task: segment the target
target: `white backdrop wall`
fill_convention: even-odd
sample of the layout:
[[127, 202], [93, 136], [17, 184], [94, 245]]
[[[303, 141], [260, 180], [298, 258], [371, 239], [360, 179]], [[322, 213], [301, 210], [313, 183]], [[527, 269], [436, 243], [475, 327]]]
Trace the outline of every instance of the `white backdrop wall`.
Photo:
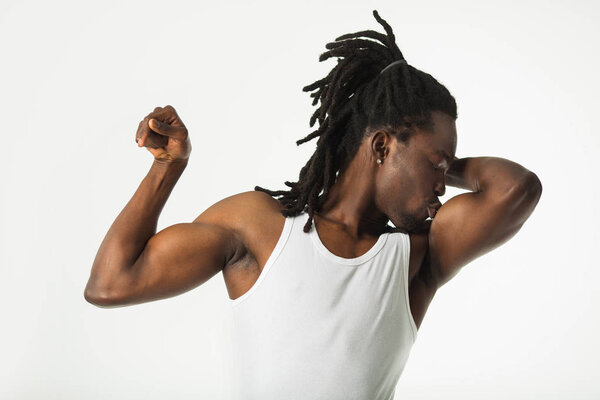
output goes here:
[[[595, 159], [600, 149], [597, 126], [600, 6], [594, 1], [478, 1], [280, 2], [270, 1], [206, 2], [112, 1], [5, 1], [0, 2], [0, 103], [3, 170], [0, 203], [0, 304], [3, 322], [0, 345], [0, 399], [228, 399], [231, 394], [230, 310], [222, 273], [196, 289], [173, 298], [117, 309], [100, 309], [84, 301], [83, 292], [97, 248], [109, 227], [133, 194], [151, 165], [152, 155], [133, 142], [138, 122], [156, 106], [173, 105], [189, 129], [193, 148], [190, 161], [161, 214], [158, 230], [179, 222], [189, 222], [218, 199], [259, 186], [282, 190], [284, 180], [295, 180], [316, 146], [316, 139], [298, 147], [294, 142], [310, 133], [311, 98], [301, 88], [325, 76], [335, 64], [335, 58], [319, 64], [318, 57], [338, 35], [368, 29], [383, 30], [371, 13], [375, 8], [393, 27], [398, 45], [410, 64], [435, 76], [458, 100], [458, 157], [492, 155], [516, 161], [537, 174], [545, 188], [537, 208], [513, 240], [466, 266], [453, 280], [439, 290], [430, 307], [397, 389], [396, 399], [600, 399], [600, 318], [599, 269], [594, 257], [599, 242], [598, 188]], [[442, 202], [461, 192], [449, 187]]]

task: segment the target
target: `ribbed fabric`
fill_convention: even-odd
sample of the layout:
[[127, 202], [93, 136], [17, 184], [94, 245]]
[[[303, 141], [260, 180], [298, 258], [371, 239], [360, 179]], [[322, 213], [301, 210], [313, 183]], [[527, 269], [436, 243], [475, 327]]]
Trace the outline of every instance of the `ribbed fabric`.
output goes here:
[[304, 233], [302, 229], [307, 217], [306, 212], [294, 217], [287, 217], [280, 237], [260, 276], [248, 292], [230, 302], [233, 311], [234, 329], [232, 333], [234, 349], [234, 392], [236, 400], [352, 400], [391, 400], [417, 334], [417, 329], [410, 311], [408, 295], [408, 270], [410, 246], [409, 235], [399, 232], [382, 234], [374, 246], [360, 257], [348, 259], [333, 254], [322, 243], [313, 224], [310, 233]]

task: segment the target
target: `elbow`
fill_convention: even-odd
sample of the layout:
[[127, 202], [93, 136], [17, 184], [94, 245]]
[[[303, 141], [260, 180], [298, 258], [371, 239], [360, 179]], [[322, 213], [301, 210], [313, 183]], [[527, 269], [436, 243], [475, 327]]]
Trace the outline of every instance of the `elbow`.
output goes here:
[[84, 299], [89, 303], [98, 307], [103, 308], [109, 308], [114, 307], [114, 303], [110, 297], [105, 292], [91, 289], [88, 285], [84, 292]]
[[536, 204], [539, 200], [541, 196], [542, 192], [542, 185], [540, 180], [536, 174], [530, 171], [522, 178], [522, 179], [517, 185], [518, 190], [524, 194], [521, 195], [528, 199]]
[[121, 280], [110, 276], [99, 276], [96, 274], [92, 273], [87, 283], [83, 294], [86, 301], [91, 304], [103, 308], [111, 308], [120, 306], [125, 298], [121, 289]]
[[507, 189], [504, 189], [504, 195], [502, 197], [512, 202], [525, 200], [532, 201], [536, 201], [541, 197], [542, 189], [542, 185], [540, 180], [535, 173], [528, 171], [526, 173], [513, 181]]
[[540, 180], [534, 172], [529, 172], [511, 187], [503, 198], [506, 205], [507, 214], [517, 223], [521, 225], [528, 219], [536, 207], [542, 194], [542, 185]]
[[101, 307], [102, 305], [106, 304], [106, 298], [98, 294], [91, 291], [86, 288], [84, 292], [84, 299], [89, 303], [93, 305]]

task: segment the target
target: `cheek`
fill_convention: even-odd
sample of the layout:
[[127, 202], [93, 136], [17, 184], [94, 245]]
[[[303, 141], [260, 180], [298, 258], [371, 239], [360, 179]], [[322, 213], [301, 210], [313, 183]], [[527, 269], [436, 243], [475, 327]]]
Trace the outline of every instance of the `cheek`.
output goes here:
[[407, 190], [410, 190], [412, 183], [410, 178], [399, 174], [396, 172], [389, 172], [382, 175], [379, 181], [379, 188], [383, 195], [392, 196], [397, 196], [407, 192]]
[[433, 171], [427, 168], [431, 165], [426, 160], [413, 158], [403, 158], [395, 157], [389, 161], [385, 170], [379, 175], [376, 188], [377, 195], [381, 202], [398, 209], [402, 209], [410, 213], [420, 213], [424, 203], [433, 196], [433, 190], [429, 188], [427, 182], [431, 182]]
[[424, 203], [433, 196], [432, 190], [428, 190], [426, 182], [431, 178], [427, 175], [427, 171], [418, 171], [415, 169], [401, 176], [402, 177], [397, 177], [395, 181], [390, 180], [388, 188], [397, 196], [393, 201], [400, 207], [412, 214], [420, 214], [422, 211]]
[[414, 179], [410, 174], [400, 174], [396, 173], [381, 174], [376, 187], [376, 196], [387, 208], [391, 207], [397, 209], [414, 209], [414, 194], [417, 189], [417, 184]]

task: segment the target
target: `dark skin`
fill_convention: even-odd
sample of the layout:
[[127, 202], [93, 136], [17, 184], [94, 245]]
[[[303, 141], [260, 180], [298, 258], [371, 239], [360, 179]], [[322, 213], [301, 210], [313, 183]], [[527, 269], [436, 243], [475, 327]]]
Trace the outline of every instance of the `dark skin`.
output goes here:
[[[382, 233], [390, 231], [389, 221], [410, 237], [409, 294], [411, 310], [416, 326], [420, 326], [428, 307], [438, 288], [454, 277], [465, 264], [497, 247], [515, 235], [534, 209], [541, 195], [541, 183], [534, 173], [509, 160], [493, 157], [456, 158], [456, 128], [454, 120], [446, 114], [433, 112], [432, 127], [427, 131], [416, 129], [405, 144], [384, 130], [373, 130], [364, 140], [356, 155], [339, 177], [321, 211], [315, 214], [313, 223], [323, 243], [332, 253], [344, 258], [355, 258], [367, 252]], [[232, 195], [215, 203], [190, 223], [175, 224], [156, 233], [158, 217], [172, 189], [186, 167], [190, 148], [187, 131], [173, 108], [168, 106], [164, 108], [158, 107], [140, 123], [136, 137], [141, 136], [140, 146], [148, 145], [148, 139], [153, 136], [153, 147], [146, 147], [156, 157], [152, 167], [131, 200], [113, 223], [98, 251], [85, 292], [86, 300], [100, 307], [126, 306], [175, 296], [201, 285], [222, 271], [230, 298], [234, 299], [247, 292], [258, 278], [278, 240], [284, 224], [280, 203], [266, 193], [253, 191]], [[444, 195], [446, 184], [469, 190], [450, 199], [440, 207], [439, 197]], [[166, 124], [160, 127], [148, 124], [149, 118], [156, 118]], [[427, 208], [433, 204], [438, 213]]]
[[[356, 240], [361, 236], [370, 233], [374, 236], [378, 236], [385, 231], [389, 220], [402, 231], [411, 233], [426, 230], [425, 219], [429, 217], [428, 207], [437, 208], [441, 205], [439, 197], [445, 193], [445, 183], [444, 176], [455, 156], [456, 146], [456, 127], [452, 118], [436, 111], [433, 115], [433, 133], [417, 133], [405, 144], [383, 130], [374, 131], [363, 142], [352, 162], [340, 176], [330, 191], [329, 197], [318, 215], [341, 222], [350, 236]], [[446, 157], [434, 152], [447, 153]]]

